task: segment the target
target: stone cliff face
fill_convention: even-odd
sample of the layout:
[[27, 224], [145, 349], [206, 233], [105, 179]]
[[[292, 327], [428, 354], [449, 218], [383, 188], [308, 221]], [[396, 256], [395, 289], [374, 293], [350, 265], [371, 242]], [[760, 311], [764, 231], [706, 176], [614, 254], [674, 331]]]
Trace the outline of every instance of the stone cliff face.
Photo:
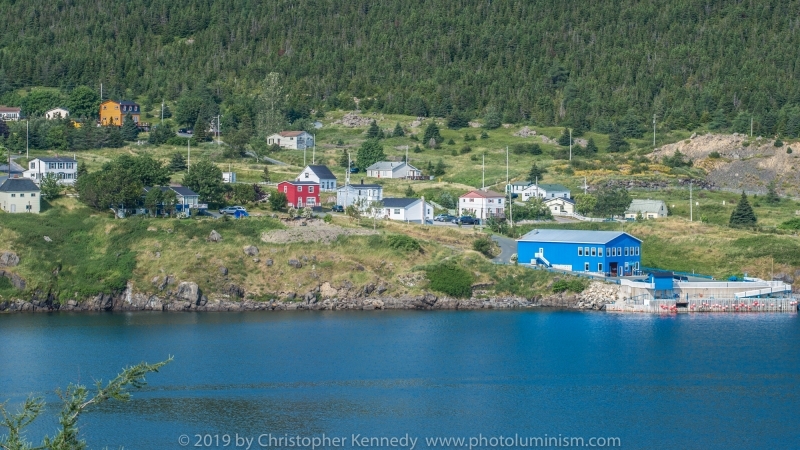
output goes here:
[[72, 299], [62, 304], [51, 295], [34, 294], [30, 300], [20, 300], [0, 301], [0, 312], [94, 311], [270, 311], [293, 310], [370, 310], [385, 309], [446, 310], [469, 309], [500, 309], [545, 307], [602, 310], [606, 304], [616, 300], [617, 286], [594, 283], [582, 294], [558, 294], [530, 299], [519, 297], [501, 297], [458, 299], [438, 296], [430, 293], [414, 296], [385, 296], [386, 286], [370, 284], [358, 288], [347, 282], [337, 288], [326, 282], [306, 293], [280, 293], [271, 300], [259, 301], [245, 296], [243, 289], [234, 285], [227, 286], [224, 293], [204, 294], [196, 283], [187, 281], [177, 283], [170, 275], [162, 279], [152, 280], [158, 294], [136, 292], [130, 282], [126, 291], [116, 294], [100, 294], [90, 299], [78, 300]]

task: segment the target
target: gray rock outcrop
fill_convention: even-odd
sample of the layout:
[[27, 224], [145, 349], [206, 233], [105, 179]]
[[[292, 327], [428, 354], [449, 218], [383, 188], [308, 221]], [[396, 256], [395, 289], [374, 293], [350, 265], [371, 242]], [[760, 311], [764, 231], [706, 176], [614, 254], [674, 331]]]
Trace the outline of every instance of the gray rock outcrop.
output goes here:
[[19, 264], [20, 260], [17, 254], [9, 251], [10, 252], [3, 252], [0, 256], [0, 267], [13, 267]]

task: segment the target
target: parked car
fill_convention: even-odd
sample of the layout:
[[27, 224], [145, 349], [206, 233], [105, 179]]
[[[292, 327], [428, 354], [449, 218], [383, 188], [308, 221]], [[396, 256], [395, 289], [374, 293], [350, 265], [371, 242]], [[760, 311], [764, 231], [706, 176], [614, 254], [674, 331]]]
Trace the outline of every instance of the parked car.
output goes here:
[[178, 133], [185, 134], [193, 134], [193, 129], [189, 128], [182, 128], [178, 130]]
[[515, 199], [519, 197], [519, 194], [517, 193], [512, 193], [511, 196], [512, 199]]
[[360, 170], [356, 167], [351, 167], [350, 169], [350, 173], [355, 174], [353, 173], [358, 173], [359, 171]]
[[246, 209], [244, 207], [240, 206], [228, 206], [230, 207], [221, 208], [219, 211], [220, 214], [227, 215], [235, 215], [237, 211], [241, 211], [245, 213], [246, 213]]
[[332, 207], [332, 211], [341, 213], [344, 212], [344, 207], [341, 205], [335, 205]]
[[480, 224], [480, 220], [470, 216], [461, 216], [463, 217], [456, 218], [451, 221], [454, 223], [459, 223], [463, 225], [473, 225]]
[[434, 221], [445, 222], [452, 222], [456, 217], [449, 214], [440, 214], [434, 217]]

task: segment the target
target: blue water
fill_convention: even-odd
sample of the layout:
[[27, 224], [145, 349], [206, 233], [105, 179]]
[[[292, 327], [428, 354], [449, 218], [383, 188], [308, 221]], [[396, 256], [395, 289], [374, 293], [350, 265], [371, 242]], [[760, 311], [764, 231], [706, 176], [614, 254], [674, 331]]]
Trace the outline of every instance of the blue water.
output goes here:
[[373, 312], [57, 314], [0, 315], [0, 400], [9, 399], [12, 409], [31, 392], [45, 395], [51, 406], [28, 435], [35, 439], [54, 431], [57, 402], [53, 389], [75, 382], [90, 384], [97, 378], [108, 380], [123, 366], [144, 360], [155, 362], [174, 354], [174, 362], [149, 378], [149, 384], [127, 403], [107, 403], [82, 417], [82, 435], [92, 448], [177, 449], [179, 435], [190, 435], [192, 449], [196, 434], [226, 434], [254, 437], [267, 433], [307, 436], [347, 436], [347, 449], [353, 433], [369, 436], [416, 436], [418, 448], [426, 448], [425, 437], [540, 436], [619, 437], [624, 448], [704, 449], [799, 448], [800, 434], [797, 415], [800, 410], [800, 318], [795, 314], [699, 314], [674, 316], [624, 315], [554, 311], [471, 312]]

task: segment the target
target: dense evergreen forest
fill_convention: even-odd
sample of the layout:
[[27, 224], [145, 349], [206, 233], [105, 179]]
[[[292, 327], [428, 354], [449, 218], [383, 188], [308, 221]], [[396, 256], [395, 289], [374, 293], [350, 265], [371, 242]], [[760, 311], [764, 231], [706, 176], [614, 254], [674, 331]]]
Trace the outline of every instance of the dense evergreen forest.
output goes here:
[[13, 102], [15, 89], [36, 86], [59, 87], [65, 95], [81, 84], [97, 90], [103, 82], [105, 97], [146, 98], [145, 103], [158, 104], [162, 98], [177, 100], [188, 92], [201, 92], [221, 104], [236, 96], [257, 95], [268, 72], [278, 73], [290, 108], [354, 108], [352, 97], [366, 99], [361, 108], [423, 116], [500, 117], [503, 121], [566, 125], [608, 133], [622, 127], [628, 137], [643, 132], [655, 113], [664, 128], [693, 128], [702, 124], [739, 131], [749, 130], [752, 115], [758, 134], [800, 135], [800, 0], [677, 0], [671, 1], [611, 0], [582, 1], [566, 0], [387, 0], [383, 1], [311, 0], [190, 0], [121, 2], [78, 0], [0, 0], [3, 32], [0, 36], [0, 101]]

